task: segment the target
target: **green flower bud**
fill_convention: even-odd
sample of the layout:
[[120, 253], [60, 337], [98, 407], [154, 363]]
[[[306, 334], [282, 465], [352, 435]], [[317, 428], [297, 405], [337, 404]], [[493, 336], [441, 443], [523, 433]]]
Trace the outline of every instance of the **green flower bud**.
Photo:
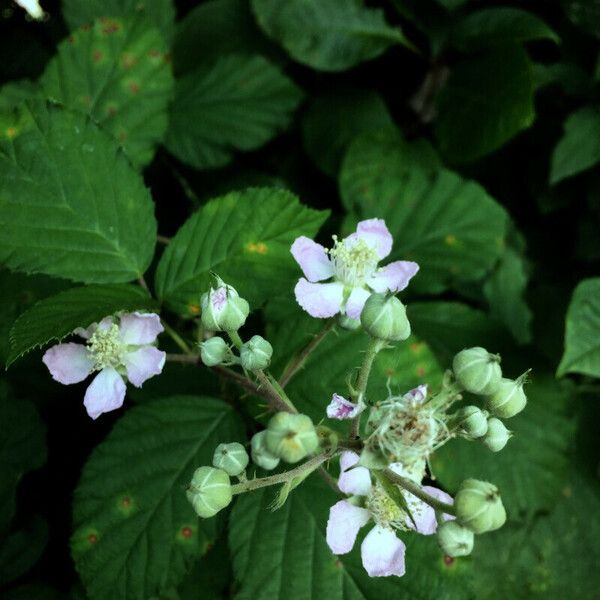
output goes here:
[[479, 534], [498, 529], [505, 523], [506, 513], [497, 487], [488, 482], [472, 479], [468, 479], [462, 482], [455, 497], [454, 505], [459, 523], [470, 529], [475, 533]]
[[459, 409], [453, 416], [453, 422], [458, 426], [461, 431], [471, 438], [478, 438], [484, 436], [488, 430], [487, 413], [474, 405], [470, 405]]
[[206, 466], [199, 468], [195, 471], [190, 485], [186, 493], [188, 499], [193, 506], [197, 514], [202, 518], [209, 518], [215, 515], [221, 510], [230, 504], [232, 500], [232, 495], [231, 486], [228, 474], [225, 471]]
[[201, 316], [202, 323], [206, 329], [213, 331], [237, 331], [244, 324], [249, 313], [249, 306], [247, 301], [239, 296], [236, 290], [231, 286], [224, 283], [221, 279], [216, 277], [217, 287], [202, 295], [201, 300], [201, 307], [202, 311]]
[[372, 337], [383, 340], [390, 341], [399, 341], [407, 339], [411, 332], [410, 324], [406, 315], [406, 309], [402, 303], [397, 297], [379, 293], [373, 293], [367, 300], [361, 314], [361, 322], [364, 328]]
[[252, 461], [257, 465], [266, 470], [272, 470], [279, 464], [280, 458], [271, 454], [267, 449], [265, 443], [265, 439], [266, 431], [257, 432], [252, 438], [251, 443], [251, 453]]
[[271, 418], [266, 431], [265, 442], [267, 450], [274, 455], [289, 463], [294, 463], [299, 461], [316, 450], [319, 444], [318, 436], [311, 419], [306, 415], [281, 412]]
[[254, 335], [249, 341], [243, 344], [240, 350], [241, 365], [244, 369], [249, 370], [264, 369], [269, 366], [273, 352], [271, 344], [265, 339], [258, 335]]
[[352, 331], [357, 330], [361, 327], [361, 323], [360, 319], [354, 319], [344, 314], [338, 314], [338, 324], [344, 329]]
[[451, 557], [459, 557], [469, 555], [472, 551], [474, 543], [474, 533], [469, 529], [461, 525], [454, 520], [450, 520], [444, 522], [438, 526], [437, 533], [437, 540], [440, 547], [444, 554]]
[[514, 416], [523, 410], [527, 403], [527, 398], [523, 390], [526, 374], [524, 374], [516, 380], [502, 378], [498, 389], [486, 398], [486, 405], [490, 412], [496, 416], [502, 418], [509, 418]]
[[209, 367], [218, 365], [228, 361], [231, 357], [231, 352], [226, 342], [220, 337], [216, 336], [208, 339], [200, 344], [200, 354], [203, 364]]
[[216, 448], [213, 458], [213, 466], [224, 471], [231, 476], [237, 476], [245, 470], [249, 462], [249, 457], [244, 447], [240, 443], [234, 442], [233, 443], [221, 444]]
[[488, 419], [488, 429], [486, 435], [482, 438], [482, 442], [493, 452], [497, 452], [503, 449], [506, 445], [511, 436], [511, 433], [499, 419], [492, 417]]
[[453, 370], [458, 383], [466, 390], [472, 393], [477, 394], [488, 395], [494, 393], [499, 386], [502, 374], [500, 366], [500, 356], [491, 354], [483, 348], [479, 347], [475, 347], [463, 350], [454, 357], [453, 364]]

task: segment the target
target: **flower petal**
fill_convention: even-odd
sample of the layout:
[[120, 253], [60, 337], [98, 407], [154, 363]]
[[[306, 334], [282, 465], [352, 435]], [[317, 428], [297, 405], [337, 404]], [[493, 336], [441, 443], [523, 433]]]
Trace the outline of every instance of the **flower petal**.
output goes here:
[[65, 343], [56, 345], [48, 349], [43, 356], [42, 360], [49, 370], [53, 379], [65, 385], [77, 383], [83, 381], [92, 371], [94, 363], [87, 348], [84, 345], [75, 343]]
[[351, 419], [358, 415], [365, 409], [365, 404], [361, 405], [353, 403], [346, 399], [344, 397], [334, 393], [331, 401], [326, 410], [327, 416], [332, 419], [342, 420], [347, 419]]
[[367, 283], [372, 289], [379, 293], [388, 291], [393, 292], [399, 292], [407, 287], [412, 277], [418, 272], [419, 268], [417, 263], [410, 261], [395, 261], [376, 271], [369, 279]]
[[117, 371], [113, 368], [106, 368], [101, 371], [93, 380], [87, 389], [84, 399], [84, 405], [89, 415], [92, 419], [96, 419], [102, 414], [116, 409], [121, 407], [124, 400], [126, 388], [124, 381]]
[[311, 283], [302, 277], [298, 282], [295, 288], [295, 294], [298, 304], [309, 314], [314, 317], [321, 318], [326, 318], [331, 317], [340, 312], [343, 299], [343, 284], [338, 282], [330, 283]]
[[331, 550], [335, 554], [344, 554], [350, 552], [355, 542], [359, 529], [369, 521], [370, 517], [369, 510], [355, 506], [346, 500], [341, 500], [331, 507], [326, 529], [326, 540]]
[[[453, 505], [455, 500], [450, 495], [443, 491], [435, 487], [431, 486], [423, 486], [423, 489], [430, 495], [439, 500], [448, 504]], [[444, 521], [453, 520], [457, 517], [444, 513], [443, 518]]]
[[127, 378], [134, 386], [139, 387], [148, 379], [161, 373], [166, 360], [166, 353], [157, 349], [153, 346], [145, 346], [132, 352], [129, 352], [124, 355], [123, 362], [127, 370]]
[[371, 294], [371, 292], [363, 288], [358, 287], [353, 289], [347, 301], [345, 308], [345, 312], [350, 318], [359, 319], [365, 303]]
[[348, 237], [362, 239], [368, 244], [376, 249], [380, 260], [388, 256], [392, 250], [393, 239], [383, 219], [369, 219], [358, 223], [356, 233]]
[[306, 278], [310, 282], [318, 282], [330, 278], [334, 273], [333, 266], [327, 255], [326, 249], [323, 246], [304, 236], [300, 236], [292, 243], [291, 252], [294, 258], [301, 268]]
[[391, 463], [388, 467], [395, 473], [411, 480], [420, 485], [425, 473], [426, 464], [424, 460], [418, 460], [409, 466], [407, 466], [399, 462]]
[[363, 565], [369, 576], [373, 577], [394, 575], [399, 576], [403, 576], [405, 572], [405, 545], [402, 541], [398, 539], [394, 532], [377, 524], [366, 536], [361, 546], [361, 555]]
[[402, 493], [413, 516], [414, 522], [407, 516], [405, 523], [407, 527], [414, 530], [423, 535], [432, 535], [437, 529], [437, 523], [435, 515], [435, 511], [432, 507], [409, 492], [403, 491]]
[[135, 312], [122, 315], [120, 321], [120, 333], [121, 339], [125, 344], [136, 345], [148, 344], [154, 342], [156, 338], [164, 329], [157, 314]]
[[359, 456], [353, 452], [345, 452], [341, 454], [340, 464], [341, 472], [338, 481], [338, 486], [341, 491], [347, 494], [359, 495], [366, 496], [370, 494], [372, 484], [369, 470], [361, 466], [355, 466], [359, 459]]

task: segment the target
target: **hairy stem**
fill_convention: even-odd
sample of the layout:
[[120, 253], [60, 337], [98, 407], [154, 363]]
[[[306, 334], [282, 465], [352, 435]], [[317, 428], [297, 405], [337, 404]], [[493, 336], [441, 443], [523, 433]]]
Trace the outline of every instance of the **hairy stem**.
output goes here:
[[243, 493], [257, 489], [291, 481], [296, 477], [315, 470], [334, 455], [334, 452], [330, 451], [312, 458], [301, 465], [288, 471], [274, 475], [262, 478], [258, 478], [239, 483], [232, 486], [232, 495]]
[[277, 398], [279, 406], [278, 410], [286, 412], [296, 413], [298, 412], [291, 400], [290, 400], [282, 389], [278, 390], [277, 387], [280, 384], [274, 385], [274, 384], [264, 371], [259, 369], [252, 371], [253, 373], [259, 381], [261, 389], [265, 389], [269, 394], [269, 395]]
[[406, 490], [426, 503], [436, 510], [440, 511], [443, 513], [456, 516], [456, 510], [454, 506], [441, 501], [429, 495], [420, 485], [409, 479], [399, 475], [390, 469], [385, 469], [383, 473], [387, 479]]
[[176, 331], [167, 323], [162, 318], [161, 320], [162, 324], [166, 333], [170, 336], [180, 349], [184, 352], [189, 355], [193, 354], [190, 347]]
[[325, 327], [317, 334], [310, 341], [292, 360], [286, 367], [280, 379], [280, 384], [283, 389], [295, 375], [304, 365], [310, 354], [316, 349], [326, 336], [333, 328], [335, 324], [335, 320], [330, 318], [326, 323]]

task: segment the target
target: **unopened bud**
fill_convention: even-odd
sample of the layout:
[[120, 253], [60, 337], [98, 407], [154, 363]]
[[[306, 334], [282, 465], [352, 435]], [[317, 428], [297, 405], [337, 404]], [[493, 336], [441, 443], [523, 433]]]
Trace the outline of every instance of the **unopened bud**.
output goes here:
[[364, 328], [372, 337], [383, 340], [390, 341], [399, 341], [407, 339], [410, 336], [411, 330], [410, 324], [406, 315], [406, 309], [400, 300], [394, 296], [388, 296], [382, 293], [373, 293], [367, 300], [361, 314], [361, 322]]
[[496, 486], [488, 482], [472, 479], [468, 479], [462, 482], [455, 497], [454, 505], [456, 509], [456, 514], [460, 524], [479, 534], [498, 529], [505, 523], [506, 513]]
[[191, 503], [198, 515], [203, 518], [209, 518], [215, 515], [221, 510], [230, 504], [232, 500], [232, 495], [231, 486], [228, 474], [225, 471], [211, 467], [205, 466], [199, 468], [194, 472], [192, 480], [186, 493], [188, 499]]
[[489, 411], [496, 416], [502, 418], [509, 418], [514, 416], [523, 410], [527, 403], [527, 398], [523, 389], [526, 373], [516, 380], [502, 378], [498, 389], [492, 394], [486, 398], [486, 405]]
[[444, 522], [438, 526], [437, 533], [437, 540], [440, 547], [444, 554], [451, 557], [459, 557], [469, 555], [472, 551], [474, 543], [474, 533], [469, 529], [461, 525], [454, 520], [450, 520]]
[[243, 344], [240, 350], [240, 354], [241, 364], [244, 369], [249, 370], [265, 369], [269, 366], [273, 352], [271, 344], [265, 339], [258, 335], [254, 335], [249, 341]]
[[499, 386], [502, 374], [500, 364], [500, 356], [489, 353], [486, 349], [479, 347], [473, 347], [462, 351], [455, 355], [453, 362], [453, 370], [458, 383], [466, 390], [472, 393], [486, 395], [494, 393]]
[[249, 313], [249, 306], [247, 301], [239, 296], [236, 290], [231, 286], [224, 283], [220, 278], [216, 278], [216, 283], [217, 287], [202, 295], [201, 302], [201, 320], [205, 328], [211, 331], [236, 331], [243, 326]]
[[487, 413], [474, 405], [470, 405], [459, 409], [453, 416], [453, 420], [462, 432], [471, 438], [478, 438], [484, 436], [488, 430]]
[[228, 361], [231, 357], [231, 352], [226, 342], [221, 337], [215, 336], [208, 339], [200, 344], [200, 354], [203, 364], [209, 367], [216, 366]]
[[249, 458], [244, 446], [234, 441], [233, 443], [221, 444], [216, 448], [213, 458], [213, 466], [217, 468], [221, 469], [231, 476], [237, 476], [245, 470], [249, 462]]
[[511, 433], [499, 419], [492, 417], [488, 419], [488, 429], [486, 435], [482, 438], [482, 442], [493, 452], [497, 452], [503, 449], [506, 445], [511, 436]]
[[260, 431], [253, 436], [251, 442], [251, 457], [253, 462], [260, 467], [266, 470], [272, 470], [279, 464], [280, 458], [270, 453], [267, 449], [265, 443], [265, 439], [266, 431]]
[[284, 462], [294, 463], [299, 461], [315, 451], [319, 444], [318, 436], [311, 419], [306, 415], [281, 412], [272, 417], [267, 427], [265, 439], [266, 446], [270, 453], [281, 458]]

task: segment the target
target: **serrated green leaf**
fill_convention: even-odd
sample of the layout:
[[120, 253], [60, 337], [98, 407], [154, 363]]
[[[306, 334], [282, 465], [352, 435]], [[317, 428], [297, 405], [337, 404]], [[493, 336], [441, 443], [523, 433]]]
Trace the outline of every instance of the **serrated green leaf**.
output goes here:
[[200, 66], [177, 81], [175, 97], [171, 110], [171, 120], [166, 142], [169, 151], [182, 161], [198, 169], [205, 169], [224, 166], [232, 159], [234, 150], [247, 151], [257, 149], [289, 125], [292, 115], [302, 97], [302, 91], [272, 63], [261, 55], [224, 55], [210, 66]]
[[454, 173], [439, 167], [435, 154], [425, 142], [407, 143], [395, 129], [372, 134], [361, 135], [349, 147], [340, 172], [340, 189], [345, 205], [356, 213], [356, 220], [374, 217], [383, 218], [394, 238], [394, 245], [389, 260], [413, 260], [420, 264], [420, 271], [411, 283], [411, 290], [430, 293], [439, 293], [457, 281], [481, 279], [490, 269], [502, 253], [507, 218], [504, 209], [476, 182], [463, 179]]
[[43, 465], [46, 460], [46, 446], [45, 442], [46, 430], [32, 402], [22, 399], [17, 400], [11, 396], [8, 389], [3, 380], [0, 381], [0, 534], [6, 530], [15, 511], [15, 495], [18, 482], [24, 474]]
[[272, 188], [250, 188], [242, 192], [234, 192], [210, 201], [187, 221], [168, 245], [157, 267], [155, 282], [158, 296], [183, 315], [191, 316], [198, 315], [200, 295], [209, 288], [209, 271], [215, 271], [228, 283], [237, 288], [240, 295], [246, 298], [254, 309], [268, 298], [281, 293], [291, 291], [300, 273], [290, 253], [291, 244], [300, 235], [313, 236], [327, 217], [327, 212], [310, 209], [302, 205], [294, 195], [284, 190]]
[[469, 51], [484, 49], [492, 46], [506, 44], [512, 42], [527, 42], [533, 40], [546, 39], [556, 42], [561, 41], [556, 33], [538, 16], [525, 10], [505, 6], [501, 7], [485, 8], [469, 14], [459, 19], [452, 29], [451, 40], [460, 49]]
[[10, 335], [10, 354], [7, 360], [7, 366], [32, 349], [40, 347], [53, 340], [59, 341], [79, 327], [85, 327], [119, 311], [150, 310], [156, 308], [156, 303], [143, 288], [127, 285], [91, 285], [91, 286], [72, 288], [38, 302], [22, 314], [13, 325]]
[[352, 139], [363, 131], [374, 131], [394, 125], [383, 98], [373, 91], [353, 88], [337, 88], [334, 92], [315, 98], [308, 107], [303, 122], [303, 140], [307, 153], [317, 167], [327, 174], [333, 177], [337, 175], [344, 152]]
[[[325, 541], [325, 530], [330, 506], [341, 499], [314, 474], [293, 492], [287, 502], [279, 511], [272, 513], [268, 509], [273, 490], [263, 489], [241, 496], [237, 501], [230, 518], [230, 546], [233, 556], [233, 566], [240, 588], [237, 598], [257, 600], [332, 598], [343, 600], [396, 600], [400, 598], [418, 598], [422, 600], [439, 600], [444, 597], [459, 600], [470, 597], [466, 586], [468, 570], [459, 565], [449, 568], [445, 566], [434, 539], [407, 533], [400, 534], [406, 545], [406, 576], [369, 578], [360, 561], [360, 539], [356, 542], [352, 554], [337, 556], [332, 554]], [[365, 532], [372, 528], [372, 523], [365, 526]]]
[[72, 30], [88, 24], [100, 17], [130, 17], [138, 13], [142, 15], [162, 32], [168, 40], [171, 36], [175, 25], [176, 11], [173, 0], [62, 0], [62, 12], [67, 23]]
[[256, 23], [247, 0], [209, 0], [194, 7], [178, 24], [173, 49], [174, 68], [177, 74], [183, 74], [192, 71], [201, 63], [211, 63], [223, 55], [234, 53], [245, 54], [272, 54], [275, 48], [263, 35]]
[[564, 123], [564, 133], [553, 151], [550, 170], [550, 183], [555, 184], [564, 179], [586, 170], [600, 162], [600, 109], [592, 106], [586, 106], [571, 114]]
[[316, 69], [326, 71], [342, 71], [380, 55], [389, 47], [395, 44], [402, 44], [412, 48], [398, 27], [393, 27], [387, 24], [382, 10], [366, 8], [361, 0], [290, 0], [283, 2], [276, 0], [252, 0], [252, 7], [258, 22], [265, 33], [282, 45], [295, 60]]
[[0, 263], [9, 268], [30, 273], [43, 273], [89, 283], [123, 282], [132, 280], [142, 275], [152, 259], [156, 235], [156, 225], [151, 198], [142, 180], [111, 137], [85, 116], [43, 102], [32, 102], [23, 107], [27, 122], [10, 142], [0, 141]]
[[535, 116], [533, 100], [533, 80], [531, 64], [525, 51], [519, 45], [507, 45], [498, 47], [459, 62], [452, 70], [447, 84], [440, 94], [437, 104], [438, 113], [435, 128], [441, 152], [451, 163], [461, 163], [474, 160], [501, 147], [518, 133], [532, 124]]
[[59, 45], [57, 53], [48, 65], [39, 82], [45, 95], [69, 107], [90, 115], [122, 144], [131, 160], [137, 165], [147, 165], [152, 159], [155, 147], [162, 139], [168, 127], [168, 107], [174, 86], [167, 46], [160, 32], [145, 19], [139, 17], [134, 19], [103, 18], [73, 32]]
[[134, 408], [122, 417], [108, 436], [93, 452], [85, 467], [74, 497], [74, 533], [72, 539], [72, 552], [76, 566], [91, 600], [146, 600], [178, 585], [190, 566], [215, 538], [218, 519], [199, 520], [185, 495], [185, 489], [196, 467], [210, 462], [217, 443], [241, 440], [242, 428], [234, 411], [221, 401], [201, 396], [174, 396]]
[[[434, 473], [441, 483], [453, 492], [457, 489], [460, 482], [469, 477], [490, 481], [499, 487], [510, 520], [517, 520], [536, 511], [553, 508], [567, 476], [568, 455], [574, 430], [574, 422], [568, 415], [570, 398], [568, 393], [551, 375], [534, 373], [525, 389], [529, 401], [523, 412], [504, 422], [514, 435], [502, 451], [494, 454], [477, 441], [469, 442], [462, 439], [452, 440], [435, 454], [432, 461]], [[504, 373], [507, 377], [518, 373]]]
[[594, 377], [600, 377], [600, 278], [592, 278], [581, 281], [574, 291], [568, 310], [566, 318], [565, 341], [565, 349], [557, 373], [558, 377], [570, 373], [580, 373]]

